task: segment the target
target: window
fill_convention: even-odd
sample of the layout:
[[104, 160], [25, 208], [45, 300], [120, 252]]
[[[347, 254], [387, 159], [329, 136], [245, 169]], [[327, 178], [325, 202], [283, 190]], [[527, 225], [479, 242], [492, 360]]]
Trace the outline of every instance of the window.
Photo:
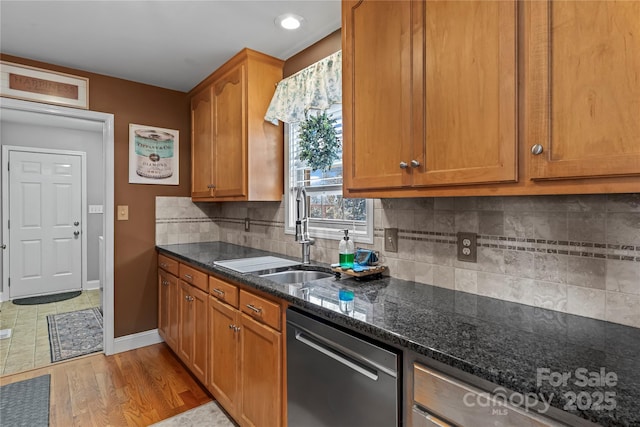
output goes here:
[[[349, 234], [355, 242], [368, 243], [373, 243], [373, 201], [369, 199], [348, 199], [342, 197], [342, 152], [339, 153], [339, 157], [328, 171], [314, 171], [303, 161], [299, 160], [299, 123], [285, 125], [286, 164], [285, 170], [285, 233], [290, 234], [295, 234], [296, 206], [296, 190], [298, 186], [304, 185], [307, 193], [310, 218], [309, 225], [310, 235], [315, 238], [341, 239], [344, 234], [342, 230], [349, 229]], [[327, 114], [336, 120], [335, 126], [339, 139], [342, 140], [342, 110], [341, 105], [334, 105], [327, 110]], [[308, 113], [313, 114], [318, 110], [313, 110]]]

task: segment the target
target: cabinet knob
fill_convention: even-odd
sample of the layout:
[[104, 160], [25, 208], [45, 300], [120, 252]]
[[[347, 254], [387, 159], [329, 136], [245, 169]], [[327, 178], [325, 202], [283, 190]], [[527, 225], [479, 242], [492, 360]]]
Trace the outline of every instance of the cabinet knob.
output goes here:
[[408, 165], [406, 162], [402, 161], [403, 162], [400, 162], [399, 166], [401, 169], [405, 169], [409, 166]]
[[193, 280], [193, 276], [189, 274], [184, 274], [183, 277], [188, 280]]
[[75, 237], [79, 236], [80, 232], [79, 231], [75, 231], [73, 232], [74, 236], [77, 236]]
[[411, 160], [411, 162], [410, 163], [412, 168], [416, 168], [420, 166], [420, 162], [416, 160]]
[[206, 188], [211, 189], [215, 189], [215, 185], [214, 184], [210, 184], [206, 186], [208, 187]]
[[542, 153], [544, 149], [543, 150], [543, 146], [539, 144], [536, 144], [531, 147], [531, 153], [535, 155], [538, 155]]

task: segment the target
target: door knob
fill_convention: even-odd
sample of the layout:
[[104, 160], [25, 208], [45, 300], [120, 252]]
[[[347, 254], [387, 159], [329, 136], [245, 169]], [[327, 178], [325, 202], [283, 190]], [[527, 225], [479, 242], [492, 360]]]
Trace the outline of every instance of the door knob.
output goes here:
[[80, 232], [78, 231], [74, 231], [73, 235], [74, 234], [75, 237], [76, 235], [76, 237], [79, 236]]
[[420, 162], [416, 160], [411, 160], [411, 162], [410, 163], [412, 168], [416, 168], [420, 166]]
[[542, 153], [543, 151], [543, 146], [539, 144], [536, 144], [531, 147], [531, 153], [535, 155], [538, 155]]

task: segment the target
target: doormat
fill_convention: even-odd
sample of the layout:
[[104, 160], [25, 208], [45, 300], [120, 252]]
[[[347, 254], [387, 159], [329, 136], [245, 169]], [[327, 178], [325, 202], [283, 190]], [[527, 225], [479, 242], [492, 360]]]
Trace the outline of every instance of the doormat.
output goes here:
[[22, 426], [45, 427], [49, 426], [50, 382], [50, 374], [5, 385], [0, 387], [0, 419], [5, 426]]
[[16, 305], [31, 305], [44, 304], [58, 302], [74, 298], [81, 295], [82, 291], [75, 291], [69, 292], [55, 294], [15, 299], [11, 302]]
[[151, 425], [150, 427], [170, 427], [193, 426], [200, 426], [207, 425], [213, 427], [234, 427], [234, 424], [216, 402], [210, 402], [172, 417]]
[[52, 363], [96, 352], [103, 351], [103, 317], [98, 307], [66, 313], [47, 315], [51, 356]]

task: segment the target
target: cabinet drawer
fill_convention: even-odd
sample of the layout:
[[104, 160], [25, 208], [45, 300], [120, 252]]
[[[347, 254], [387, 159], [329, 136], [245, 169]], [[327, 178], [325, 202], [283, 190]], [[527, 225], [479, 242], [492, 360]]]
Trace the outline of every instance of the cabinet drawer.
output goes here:
[[240, 293], [240, 310], [251, 317], [279, 331], [281, 329], [280, 322], [281, 317], [279, 305], [263, 298], [248, 292], [241, 290]]
[[204, 292], [208, 292], [208, 275], [184, 264], [179, 264], [179, 273], [180, 279], [191, 284], [204, 291]]
[[179, 269], [178, 265], [179, 265], [178, 261], [172, 259], [163, 255], [158, 254], [158, 266], [168, 272], [176, 276], [178, 275]]
[[527, 412], [522, 409], [505, 403], [494, 395], [459, 381], [426, 367], [414, 363], [414, 401], [428, 411], [433, 421], [441, 417], [461, 426], [490, 425], [497, 427], [503, 426], [550, 427], [563, 425], [548, 418], [534, 413], [532, 408]]
[[209, 276], [209, 293], [213, 296], [222, 301], [236, 308], [238, 307], [238, 288], [234, 285], [232, 285], [214, 277]]

